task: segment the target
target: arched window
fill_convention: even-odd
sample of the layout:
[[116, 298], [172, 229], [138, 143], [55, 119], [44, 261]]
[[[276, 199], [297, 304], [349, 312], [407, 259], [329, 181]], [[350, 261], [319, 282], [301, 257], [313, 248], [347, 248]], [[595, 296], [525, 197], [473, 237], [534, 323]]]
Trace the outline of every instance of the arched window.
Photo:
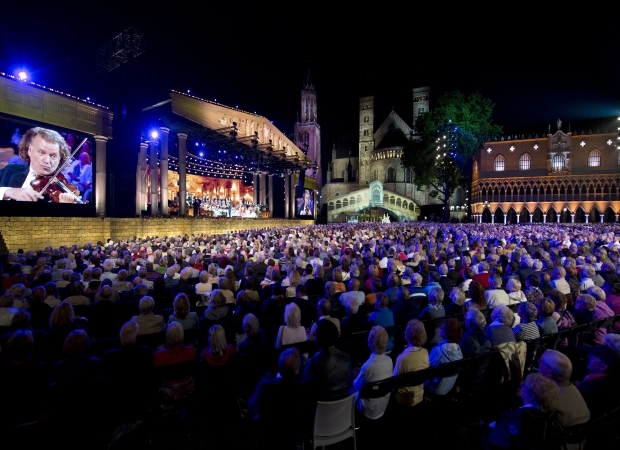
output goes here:
[[389, 203], [389, 196], [386, 194], [385, 193], [383, 197], [383, 201], [385, 204]]
[[387, 182], [395, 182], [396, 180], [396, 172], [394, 168], [390, 167], [389, 169], [388, 167], [387, 178]]
[[337, 201], [336, 202], [336, 209], [338, 209], [342, 207], [342, 204], [340, 200], [339, 200]]
[[559, 154], [552, 157], [552, 170], [556, 171], [560, 171], [564, 169], [566, 165], [566, 162], [564, 156]]
[[346, 208], [348, 205], [348, 199], [346, 198], [344, 198], [342, 202], [342, 206]]
[[395, 205], [395, 197], [393, 196], [391, 196], [389, 200], [389, 202], [391, 205]]
[[408, 209], [408, 205], [407, 201], [403, 201], [402, 204], [402, 208], [404, 209]]
[[356, 204], [355, 203], [355, 198], [353, 197], [352, 196], [349, 200], [349, 204], [352, 205]]
[[505, 169], [505, 158], [501, 155], [499, 155], [495, 158], [494, 163], [494, 170], [497, 171], [504, 171]]
[[599, 167], [601, 164], [601, 156], [599, 151], [597, 150], [593, 150], [589, 153], [588, 158], [588, 166], [593, 167]]
[[[356, 202], [357, 204], [361, 204], [362, 202], [362, 198], [359, 194], [356, 198]], [[379, 199], [377, 196], [377, 201], [379, 201]]]
[[328, 208], [330, 211], [334, 209], [334, 203], [332, 202], [329, 203], [329, 208]]
[[[374, 203], [378, 203], [381, 201], [380, 196], [380, 190], [378, 189], [374, 189], [372, 193], [372, 202]], [[358, 196], [358, 203], [361, 203], [361, 197]]]
[[519, 169], [522, 170], [530, 170], [531, 163], [531, 159], [529, 154], [525, 153], [520, 157], [519, 162]]
[[402, 203], [401, 204], [401, 200], [399, 197], [396, 202], [396, 206], [399, 207], [401, 207]]

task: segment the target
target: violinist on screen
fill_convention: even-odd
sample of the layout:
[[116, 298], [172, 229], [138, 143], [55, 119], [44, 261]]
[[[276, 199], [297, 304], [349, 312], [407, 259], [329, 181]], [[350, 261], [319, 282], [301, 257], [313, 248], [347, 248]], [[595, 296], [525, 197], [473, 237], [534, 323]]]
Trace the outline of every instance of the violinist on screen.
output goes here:
[[311, 191], [307, 189], [304, 192], [302, 199], [297, 199], [297, 215], [304, 216], [312, 216], [314, 213], [314, 204]]
[[[35, 202], [42, 199], [42, 195], [31, 187], [31, 182], [39, 177], [55, 175], [57, 170], [70, 156], [70, 150], [64, 139], [58, 132], [40, 127], [36, 127], [27, 131], [22, 138], [18, 147], [20, 158], [29, 164], [10, 164], [0, 170], [0, 200], [11, 200]], [[76, 203], [73, 195], [62, 192], [59, 196], [59, 203]]]

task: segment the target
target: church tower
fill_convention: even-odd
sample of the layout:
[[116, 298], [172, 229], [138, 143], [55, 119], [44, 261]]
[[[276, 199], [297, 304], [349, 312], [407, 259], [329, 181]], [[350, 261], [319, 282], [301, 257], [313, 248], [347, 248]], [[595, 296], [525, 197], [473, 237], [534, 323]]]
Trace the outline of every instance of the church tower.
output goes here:
[[368, 186], [370, 178], [370, 157], [375, 145], [374, 140], [374, 96], [360, 98], [359, 115], [359, 186]]
[[420, 114], [424, 113], [429, 111], [430, 104], [429, 101], [430, 91], [430, 87], [413, 88], [413, 127], [415, 130], [415, 125]]
[[316, 189], [320, 190], [322, 184], [321, 161], [320, 132], [320, 127], [317, 120], [317, 103], [315, 87], [311, 81], [310, 74], [308, 70], [308, 76], [306, 81], [303, 85], [301, 93], [301, 116], [296, 123], [294, 129], [294, 137], [295, 143], [301, 150], [305, 152], [311, 161], [311, 165], [317, 169], [312, 168], [306, 169], [306, 177], [310, 177], [316, 180]]

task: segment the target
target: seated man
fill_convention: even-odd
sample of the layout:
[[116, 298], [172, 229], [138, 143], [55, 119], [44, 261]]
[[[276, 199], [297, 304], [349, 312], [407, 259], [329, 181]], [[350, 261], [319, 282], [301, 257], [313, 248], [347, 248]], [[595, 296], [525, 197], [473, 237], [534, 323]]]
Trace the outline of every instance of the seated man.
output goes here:
[[248, 409], [253, 417], [259, 448], [296, 448], [297, 438], [303, 430], [302, 408], [305, 404], [306, 390], [305, 386], [296, 380], [300, 366], [300, 356], [298, 348], [290, 348], [283, 352], [278, 361], [278, 373], [276, 378], [268, 372], [260, 382], [248, 403]]
[[559, 390], [559, 399], [556, 409], [560, 423], [564, 427], [570, 427], [587, 423], [590, 419], [590, 412], [581, 394], [575, 385], [569, 382], [573, 369], [572, 363], [568, 357], [560, 352], [555, 350], [549, 349], [544, 352], [540, 360], [539, 367], [539, 373], [557, 383]]
[[492, 286], [491, 289], [485, 291], [485, 295], [487, 302], [489, 308], [493, 308], [496, 306], [501, 304], [506, 305], [510, 305], [510, 299], [506, 291], [502, 287], [502, 278], [498, 275], [493, 275], [489, 281]]
[[340, 301], [344, 306], [348, 299], [352, 298], [356, 300], [359, 306], [360, 305], [364, 304], [365, 297], [364, 292], [360, 290], [360, 280], [356, 278], [352, 278], [348, 283], [348, 287], [349, 291], [345, 292], [340, 295]]
[[608, 412], [620, 403], [620, 353], [606, 345], [601, 345], [588, 348], [588, 369], [590, 373], [578, 386], [579, 391], [583, 397], [590, 411], [593, 420]]
[[345, 307], [347, 314], [342, 320], [341, 325], [341, 330], [343, 336], [353, 333], [365, 331], [369, 329], [368, 319], [367, 318], [363, 311], [361, 311], [357, 300], [353, 298], [347, 300]]
[[152, 297], [146, 296], [140, 300], [139, 304], [140, 316], [133, 316], [131, 320], [136, 322], [139, 327], [138, 335], [145, 335], [163, 332], [166, 327], [164, 320], [162, 316], [153, 314], [153, 310], [155, 303]]
[[320, 350], [308, 361], [303, 374], [302, 381], [309, 389], [313, 400], [334, 401], [348, 396], [351, 391], [353, 375], [350, 357], [345, 353], [335, 348], [338, 337], [338, 329], [330, 320], [319, 320], [313, 330], [315, 340]]

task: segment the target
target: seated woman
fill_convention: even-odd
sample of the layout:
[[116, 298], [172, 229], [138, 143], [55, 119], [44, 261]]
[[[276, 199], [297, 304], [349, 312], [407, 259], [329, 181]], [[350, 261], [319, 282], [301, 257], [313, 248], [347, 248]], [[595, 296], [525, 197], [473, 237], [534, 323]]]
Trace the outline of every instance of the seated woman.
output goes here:
[[507, 282], [506, 287], [508, 294], [509, 299], [511, 304], [516, 303], [521, 303], [527, 301], [525, 295], [521, 289], [521, 283], [518, 279], [510, 278]]
[[[405, 332], [405, 338], [408, 344], [404, 351], [398, 357], [394, 367], [393, 376], [401, 375], [405, 373], [412, 372], [425, 369], [430, 367], [428, 351], [422, 347], [425, 343], [427, 338], [426, 331], [423, 324], [419, 320], [415, 319], [408, 322]], [[424, 389], [423, 385], [402, 387], [397, 390], [395, 394], [395, 399], [400, 405], [407, 406], [414, 406], [420, 404], [423, 399]]]
[[251, 302], [256, 303], [260, 302], [260, 298], [259, 293], [255, 289], [256, 279], [252, 276], [248, 276], [244, 281], [244, 290], [240, 290], [237, 295], [237, 301], [239, 301], [240, 296], [244, 293], [246, 294]]
[[[439, 334], [443, 340], [431, 351], [429, 358], [430, 365], [434, 367], [443, 364], [463, 359], [463, 355], [458, 343], [462, 336], [463, 332], [458, 320], [454, 318], [447, 318], [441, 326]], [[445, 395], [451, 391], [457, 379], [457, 375], [451, 377], [439, 378], [427, 382], [426, 387], [431, 392], [437, 395]]]
[[233, 323], [233, 315], [229, 308], [226, 305], [226, 299], [221, 291], [215, 290], [210, 298], [210, 306], [205, 311], [200, 321], [200, 325], [203, 330], [209, 329], [214, 325], [221, 325], [225, 326]]
[[357, 393], [356, 404], [357, 410], [361, 412], [367, 418], [374, 420], [378, 419], [382, 417], [388, 405], [390, 395], [389, 393], [382, 397], [374, 399], [360, 398], [358, 393], [366, 384], [390, 378], [393, 370], [393, 363], [390, 357], [385, 354], [387, 347], [388, 339], [388, 335], [384, 328], [380, 326], [374, 326], [371, 330], [368, 337], [368, 346], [371, 352], [369, 359], [363, 364], [357, 377], [354, 381], [354, 387]]
[[[389, 308], [390, 299], [386, 293], [378, 293], [375, 302], [375, 309], [368, 318], [369, 326], [380, 326], [386, 329], [395, 325], [393, 313]], [[387, 352], [391, 352], [394, 345], [394, 338], [393, 336], [388, 339]]]
[[458, 288], [459, 287], [454, 287], [451, 291], [449, 297], [451, 301], [445, 304], [445, 312], [446, 316], [450, 316], [462, 314], [464, 313], [464, 305], [466, 298], [465, 292]]
[[479, 310], [471, 309], [465, 314], [465, 325], [466, 329], [459, 343], [462, 352], [465, 356], [470, 357], [480, 354], [486, 353], [492, 351], [492, 345], [485, 331], [486, 320], [483, 314]]
[[559, 330], [575, 327], [577, 324], [571, 312], [566, 309], [567, 303], [566, 295], [558, 290], [552, 290], [546, 295], [553, 301], [555, 310], [552, 315], [552, 316]]
[[53, 311], [50, 318], [50, 327], [48, 331], [48, 356], [53, 361], [59, 359], [62, 355], [62, 349], [66, 339], [70, 333], [76, 329], [85, 328], [86, 321], [76, 321], [72, 305], [66, 302], [61, 302]]
[[208, 265], [208, 270], [207, 268], [208, 274], [208, 280], [207, 282], [212, 285], [214, 285], [213, 284], [217, 286], [219, 282], [219, 278], [217, 274], [217, 269], [216, 264], [212, 263]]
[[491, 317], [492, 323], [486, 327], [486, 331], [493, 346], [500, 345], [509, 342], [516, 342], [514, 334], [512, 330], [512, 326], [514, 322], [514, 313], [505, 305], [499, 305], [492, 310]]
[[479, 310], [487, 309], [488, 307], [487, 301], [485, 296], [485, 292], [484, 288], [480, 282], [474, 281], [472, 280], [469, 284], [469, 292], [470, 300], [464, 303], [465, 310], [469, 310], [471, 308]]
[[233, 292], [229, 286], [229, 282], [228, 278], [224, 277], [219, 277], [218, 288], [212, 291], [212, 296], [216, 294], [216, 293], [220, 293], [224, 295], [225, 299], [225, 304], [235, 304], [235, 298]]
[[128, 276], [128, 272], [123, 269], [118, 271], [118, 277], [116, 281], [114, 281], [112, 286], [114, 291], [120, 293], [129, 291], [134, 288], [131, 282], [127, 281]]
[[209, 273], [204, 270], [200, 272], [199, 278], [199, 282], [195, 286], [195, 292], [198, 296], [208, 292], [212, 292], [212, 285], [209, 281]]
[[543, 448], [545, 443], [554, 442], [560, 435], [561, 429], [554, 414], [559, 397], [559, 389], [557, 384], [540, 374], [532, 373], [523, 381], [521, 389], [521, 395], [524, 404], [521, 408], [504, 413], [497, 421], [489, 424], [490, 430], [485, 442], [492, 448]]
[[533, 339], [540, 337], [539, 329], [536, 320], [538, 316], [538, 311], [535, 305], [529, 302], [524, 302], [519, 305], [517, 313], [521, 319], [521, 323], [514, 327], [513, 332], [517, 342]]
[[284, 316], [285, 325], [280, 326], [276, 339], [275, 347], [279, 348], [283, 346], [305, 341], [306, 339], [306, 329], [301, 324], [301, 312], [297, 304], [292, 302], [285, 307]]
[[193, 346], [184, 346], [184, 330], [182, 324], [179, 322], [172, 322], [167, 326], [166, 333], [165, 347], [154, 352], [154, 367], [171, 364], [180, 364], [195, 361], [195, 350]]
[[235, 347], [227, 343], [224, 328], [219, 325], [214, 325], [209, 329], [208, 343], [207, 347], [201, 352], [201, 360], [205, 362], [210, 367], [224, 367], [236, 353]]
[[558, 327], [555, 320], [553, 318], [553, 314], [555, 311], [555, 305], [553, 301], [548, 298], [545, 298], [540, 301], [539, 306], [539, 318], [537, 322], [541, 336], [556, 333], [558, 332]]
[[[442, 304], [444, 295], [444, 293], [441, 287], [434, 287], [430, 289], [428, 297], [429, 305], [420, 313], [418, 318], [421, 320], [430, 320], [445, 317], [445, 310]], [[435, 328], [435, 333], [428, 343], [433, 345], [439, 343], [441, 339], [439, 331], [440, 325]]]
[[188, 296], [183, 293], [179, 293], [176, 297], [173, 303], [174, 313], [169, 317], [168, 322], [170, 324], [174, 322], [177, 322], [181, 324], [184, 330], [189, 330], [196, 329], [198, 325], [198, 317], [196, 312], [190, 311], [190, 304]]
[[[193, 346], [184, 346], [184, 329], [180, 322], [173, 322], [168, 325], [166, 332], [165, 348], [157, 350], [154, 354], [154, 367], [178, 364], [191, 363], [195, 361], [196, 357], [196, 353]], [[194, 380], [189, 370], [187, 374], [178, 379], [170, 380], [161, 380], [161, 384], [159, 388], [160, 394], [165, 401], [174, 400], [178, 400], [187, 397], [194, 389]]]

